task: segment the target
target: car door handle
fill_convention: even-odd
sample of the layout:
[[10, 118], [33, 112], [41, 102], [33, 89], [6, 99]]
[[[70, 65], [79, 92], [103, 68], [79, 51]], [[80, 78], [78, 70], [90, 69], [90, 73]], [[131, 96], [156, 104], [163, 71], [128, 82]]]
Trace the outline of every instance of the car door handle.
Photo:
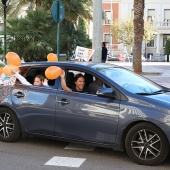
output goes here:
[[60, 103], [62, 105], [69, 104], [70, 102], [68, 100], [64, 99], [60, 100], [57, 100], [57, 103]]
[[25, 96], [24, 93], [20, 92], [16, 92], [18, 93], [14, 93], [14, 97], [15, 96], [18, 98], [24, 97]]

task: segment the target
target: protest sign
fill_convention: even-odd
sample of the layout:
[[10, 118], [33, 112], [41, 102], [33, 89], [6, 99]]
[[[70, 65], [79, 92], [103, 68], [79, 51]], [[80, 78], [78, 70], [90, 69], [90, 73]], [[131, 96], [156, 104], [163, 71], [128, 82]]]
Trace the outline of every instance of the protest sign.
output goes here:
[[12, 76], [6, 76], [3, 72], [0, 76], [0, 85], [14, 85], [16, 80], [16, 77]]
[[95, 50], [82, 47], [78, 46], [76, 48], [75, 55], [75, 59], [77, 59], [81, 61], [89, 61], [93, 54]]

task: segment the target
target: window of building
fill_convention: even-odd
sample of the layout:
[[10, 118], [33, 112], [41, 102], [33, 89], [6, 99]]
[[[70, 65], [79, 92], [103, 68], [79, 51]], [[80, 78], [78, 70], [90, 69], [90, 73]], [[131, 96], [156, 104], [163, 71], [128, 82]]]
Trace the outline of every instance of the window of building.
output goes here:
[[151, 41], [147, 43], [147, 47], [154, 47], [154, 38], [153, 40], [149, 40]]
[[170, 39], [170, 34], [164, 34], [163, 37], [163, 47], [167, 46], [166, 45], [166, 42], [169, 37]]
[[155, 9], [148, 9], [148, 15], [147, 19], [149, 20], [149, 19], [153, 22], [155, 19]]
[[104, 34], [104, 42], [106, 42], [110, 43], [111, 41], [111, 35], [109, 34]]
[[112, 19], [111, 15], [111, 11], [105, 11], [105, 24], [111, 24], [111, 19], [112, 21], [111, 17]]
[[165, 9], [164, 12], [164, 24], [165, 26], [169, 26], [170, 24], [170, 9]]

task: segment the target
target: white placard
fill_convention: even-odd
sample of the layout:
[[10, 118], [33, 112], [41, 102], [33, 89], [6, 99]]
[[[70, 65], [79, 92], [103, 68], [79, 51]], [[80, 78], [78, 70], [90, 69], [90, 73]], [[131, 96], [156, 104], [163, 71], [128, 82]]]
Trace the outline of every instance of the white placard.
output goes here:
[[95, 50], [94, 49], [90, 49], [78, 46], [76, 48], [75, 55], [75, 59], [79, 59], [81, 61], [89, 61], [93, 54]]

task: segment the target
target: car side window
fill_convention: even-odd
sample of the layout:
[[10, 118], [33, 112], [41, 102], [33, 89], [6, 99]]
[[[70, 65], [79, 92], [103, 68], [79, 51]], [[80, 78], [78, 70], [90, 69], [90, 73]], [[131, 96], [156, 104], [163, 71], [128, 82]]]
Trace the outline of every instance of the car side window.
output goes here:
[[[34, 78], [38, 75], [40, 74], [45, 76], [45, 72], [46, 68], [45, 67], [43, 68], [30, 68], [30, 70], [26, 73], [25, 77], [28, 82], [32, 84], [33, 84]], [[57, 78], [52, 80], [48, 80], [48, 85], [53, 89], [60, 90], [62, 89], [61, 84], [61, 78], [59, 77]]]
[[34, 79], [36, 75], [36, 70], [34, 69], [33, 69], [29, 70], [29, 71], [26, 75], [25, 77], [28, 82], [32, 84], [33, 84]]
[[93, 77], [93, 82], [89, 84], [89, 89], [91, 94], [96, 95], [96, 94], [98, 90], [104, 88], [102, 89], [107, 88], [111, 88], [109, 85], [104, 82], [99, 78], [97, 77]]
[[[30, 68], [30, 67], [26, 69], [26, 67], [21, 67], [20, 70], [20, 74], [24, 77], [25, 77], [26, 80], [31, 84], [35, 83], [34, 82], [35, 77], [38, 75], [43, 75], [45, 78], [45, 72], [46, 68], [45, 67], [43, 68]], [[49, 86], [47, 87], [51, 86], [49, 87], [55, 88], [55, 80], [49, 80], [48, 83]], [[20, 84], [20, 83], [19, 79], [17, 82]]]
[[[95, 77], [95, 76], [90, 73], [84, 71], [76, 70], [70, 70], [66, 69], [65, 72], [65, 81], [67, 88], [65, 88], [66, 91], [77, 92], [81, 93], [90, 94], [96, 95], [97, 90], [101, 88], [108, 87], [110, 88], [111, 87], [103, 83], [100, 79]], [[79, 76], [83, 78], [79, 83], [79, 80], [75, 78], [77, 77], [75, 76]], [[80, 82], [82, 81], [84, 81], [84, 82]]]
[[[30, 66], [23, 66], [25, 67], [20, 67], [19, 70], [19, 74], [24, 77], [25, 77], [25, 76], [27, 72], [30, 68]], [[21, 83], [17, 78], [15, 84], [21, 84]]]
[[64, 71], [65, 73], [64, 77], [62, 77], [63, 80], [61, 85], [63, 90], [70, 92], [87, 93], [85, 94], [89, 93], [88, 90], [87, 86], [85, 79], [86, 79], [85, 72], [84, 72], [80, 70], [69, 69], [65, 69]]

